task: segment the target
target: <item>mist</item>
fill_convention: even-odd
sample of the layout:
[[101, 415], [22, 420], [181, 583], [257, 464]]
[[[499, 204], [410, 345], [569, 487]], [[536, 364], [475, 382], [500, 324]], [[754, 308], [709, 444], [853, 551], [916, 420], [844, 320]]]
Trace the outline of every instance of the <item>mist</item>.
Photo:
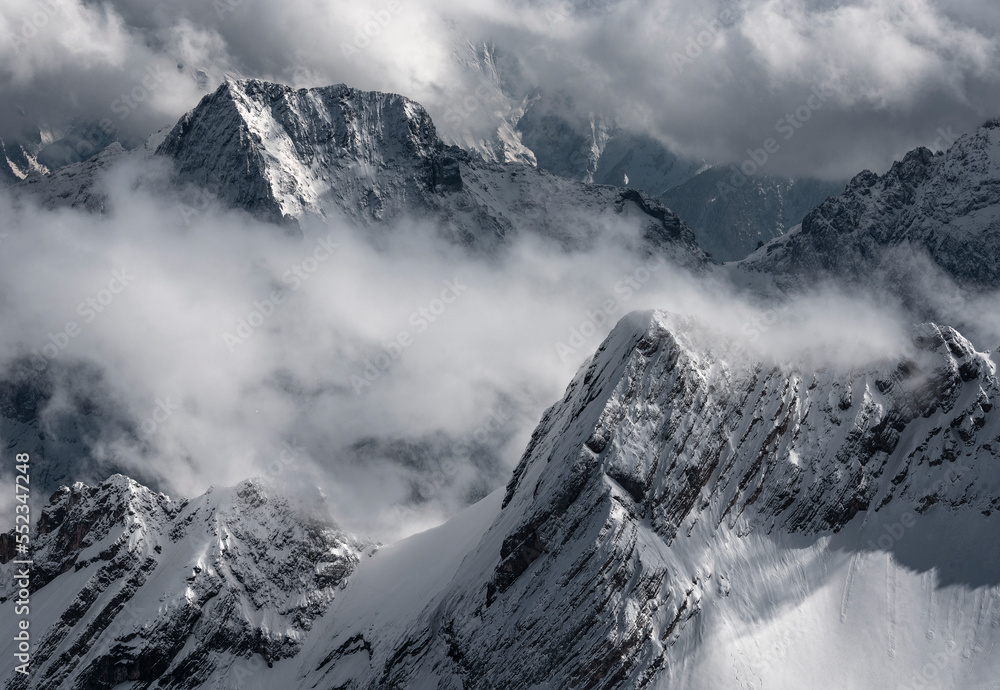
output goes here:
[[690, 323], [689, 339], [705, 333], [721, 358], [849, 368], [904, 353], [912, 318], [899, 305], [822, 286], [793, 299], [775, 299], [763, 290], [736, 287], [721, 267], [690, 274], [661, 258], [627, 252], [622, 227], [608, 227], [607, 240], [586, 251], [566, 252], [523, 229], [500, 256], [486, 256], [446, 241], [428, 224], [411, 217], [377, 233], [337, 222], [305, 224], [302, 238], [207, 202], [196, 209], [174, 200], [164, 162], [131, 157], [112, 168], [103, 180], [109, 196], [104, 215], [66, 209], [46, 210], [33, 205], [30, 197], [0, 196], [0, 224], [6, 231], [0, 247], [0, 312], [6, 327], [0, 335], [0, 362], [46, 380], [39, 423], [56, 437], [70, 424], [82, 424], [89, 449], [60, 480], [99, 481], [118, 470], [174, 495], [189, 496], [258, 475], [301, 492], [319, 485], [335, 518], [348, 530], [386, 541], [432, 526], [505, 484], [539, 419], [622, 316], [634, 310], [662, 309]]

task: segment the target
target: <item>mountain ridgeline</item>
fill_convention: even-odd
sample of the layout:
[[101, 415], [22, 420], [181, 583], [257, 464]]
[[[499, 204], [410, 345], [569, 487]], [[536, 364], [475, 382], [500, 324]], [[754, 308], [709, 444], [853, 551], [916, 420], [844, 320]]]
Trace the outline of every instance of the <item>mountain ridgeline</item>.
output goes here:
[[488, 162], [459, 148], [442, 143], [429, 116], [420, 105], [400, 95], [361, 91], [344, 86], [297, 90], [281, 85], [248, 80], [224, 84], [179, 121], [155, 151], [172, 159], [181, 182], [206, 190], [228, 205], [270, 221], [295, 225], [313, 218], [341, 217], [359, 225], [390, 224], [405, 218], [432, 222], [447, 239], [490, 253], [525, 231], [539, 234], [571, 249], [587, 248], [618, 223], [639, 224], [637, 249], [665, 253], [683, 265], [695, 266], [706, 261], [689, 228], [662, 204], [635, 190], [591, 185], [552, 175], [519, 163]]
[[[34, 625], [39, 637], [35, 687], [95, 688], [318, 687], [355, 688], [703, 688], [724, 686], [735, 672], [739, 681], [772, 688], [784, 676], [773, 655], [809, 658], [791, 677], [846, 686], [883, 687], [935, 655], [942, 660], [935, 677], [984, 688], [999, 668], [988, 652], [1000, 639], [1000, 556], [995, 534], [1000, 507], [1000, 425], [997, 362], [951, 329], [927, 323], [914, 329], [907, 357], [877, 358], [864, 368], [816, 370], [764, 361], [719, 341], [696, 323], [658, 311], [626, 316], [541, 421], [508, 485], [443, 526], [365, 556], [365, 543], [298, 511], [257, 481], [188, 501], [174, 501], [118, 476], [92, 489], [81, 485], [56, 492], [37, 527], [35, 601], [46, 602]], [[24, 687], [19, 678], [8, 676], [5, 687]], [[845, 667], [843, 655], [866, 660]]]
[[[946, 322], [919, 322], [899, 352], [872, 351], [850, 365], [760, 354], [705, 322], [663, 311], [637, 311], [623, 317], [539, 421], [506, 484], [439, 527], [387, 546], [344, 532], [331, 517], [338, 507], [257, 478], [182, 500], [152, 489], [94, 460], [110, 439], [136, 433], [134, 420], [103, 396], [101, 371], [66, 360], [41, 372], [18, 360], [0, 379], [0, 438], [43, 458], [37, 488], [54, 491], [32, 528], [32, 675], [0, 668], [1, 687], [86, 690], [307, 689], [665, 689], [847, 687], [998, 687], [1000, 631], [1000, 358]], [[786, 187], [778, 205], [804, 220], [737, 263], [714, 266], [684, 220], [645, 191], [561, 177], [499, 154], [492, 160], [441, 141], [426, 110], [406, 97], [336, 86], [303, 90], [256, 80], [227, 81], [146, 148], [127, 151], [115, 143], [92, 158], [14, 185], [51, 208], [70, 206], [105, 214], [113, 203], [100, 181], [120, 161], [150, 157], [169, 165], [172, 195], [207, 194], [226, 207], [294, 234], [316, 223], [347, 222], [383, 240], [410, 223], [427, 223], [449, 243], [500, 260], [516, 238], [530, 232], [571, 255], [612, 239], [640, 256], [660, 255], [693, 276], [767, 283], [780, 297], [801, 294], [823, 283], [897, 297], [919, 314], [940, 285], [984, 305], [1000, 286], [1000, 122], [990, 122], [944, 151], [913, 150], [881, 177], [866, 171], [807, 213]], [[7, 621], [17, 598], [14, 532], [0, 535], [0, 609]], [[47, 425], [39, 412], [58, 396], [62, 417]], [[741, 225], [727, 252], [754, 240], [750, 225]], [[5, 634], [0, 649], [9, 660], [16, 643]], [[538, 137], [559, 123], [536, 121]], [[682, 174], [680, 159], [660, 162]]]

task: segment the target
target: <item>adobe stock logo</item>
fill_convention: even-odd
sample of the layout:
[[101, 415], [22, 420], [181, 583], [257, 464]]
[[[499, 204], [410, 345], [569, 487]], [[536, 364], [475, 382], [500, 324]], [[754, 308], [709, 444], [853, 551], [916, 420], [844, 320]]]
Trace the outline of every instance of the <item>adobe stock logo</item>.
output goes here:
[[[135, 276], [128, 274], [126, 268], [111, 271], [111, 279], [106, 286], [87, 298], [78, 305], [76, 312], [83, 320], [84, 325], [91, 323], [112, 304], [116, 296], [120, 294], [135, 280]], [[48, 333], [48, 342], [40, 348], [33, 350], [30, 356], [32, 367], [40, 372], [47, 368], [50, 360], [54, 359], [69, 346], [71, 342], [83, 332], [83, 326], [75, 320], [69, 320], [63, 328], [55, 333]]]
[[17, 32], [8, 34], [8, 39], [14, 49], [19, 51], [25, 48], [28, 42], [37, 36], [41, 30], [47, 26], [52, 19], [65, 10], [64, 1], [46, 0], [35, 3], [38, 8], [30, 17], [24, 19]]
[[330, 233], [327, 237], [318, 239], [314, 250], [301, 261], [282, 273], [281, 281], [287, 289], [274, 289], [266, 299], [254, 301], [248, 313], [238, 319], [236, 327], [232, 332], [224, 332], [221, 337], [229, 352], [234, 353], [238, 347], [244, 344], [278, 309], [293, 294], [302, 288], [318, 270], [322, 264], [334, 256], [341, 245], [333, 241], [334, 234]]
[[343, 55], [347, 60], [352, 60], [389, 26], [395, 17], [402, 13], [403, 7], [398, 0], [390, 0], [381, 11], [372, 12], [366, 21], [356, 26], [351, 44], [343, 41], [340, 47]]
[[155, 401], [155, 407], [152, 413], [140, 422], [140, 429], [144, 435], [150, 436], [155, 433], [159, 427], [171, 417], [174, 411], [181, 409], [180, 405], [171, 401], [170, 397], [166, 397], [162, 399], [158, 398]]
[[[680, 75], [685, 66], [692, 63], [704, 54], [704, 51], [712, 47], [725, 30], [734, 26], [739, 18], [739, 12], [746, 0], [740, 0], [733, 6], [724, 6], [713, 19], [700, 18], [695, 25], [699, 30], [697, 34], [691, 36], [685, 45], [683, 53], [675, 50], [671, 56], [675, 75]], [[669, 17], [660, 17], [664, 19]]]
[[149, 65], [141, 79], [127, 92], [122, 94], [111, 103], [111, 110], [118, 115], [121, 120], [128, 118], [132, 112], [139, 108], [149, 97], [166, 79], [166, 74], [163, 70], [161, 65]]
[[468, 286], [461, 283], [459, 278], [444, 282], [445, 287], [438, 297], [411, 313], [407, 322], [415, 327], [414, 331], [401, 330], [394, 339], [381, 345], [380, 351], [366, 360], [362, 375], [351, 375], [350, 382], [355, 394], [359, 395], [368, 387], [390, 370], [394, 362], [402, 356], [404, 350], [414, 344], [414, 335], [423, 333], [444, 314], [450, 305], [456, 302], [461, 295], [467, 290]]

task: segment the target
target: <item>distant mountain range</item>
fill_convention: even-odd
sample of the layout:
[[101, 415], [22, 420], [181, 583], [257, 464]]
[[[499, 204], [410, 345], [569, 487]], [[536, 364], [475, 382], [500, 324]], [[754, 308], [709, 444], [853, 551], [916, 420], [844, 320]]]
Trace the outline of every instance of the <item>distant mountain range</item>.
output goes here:
[[695, 233], [700, 246], [718, 261], [739, 261], [770, 240], [783, 235], [802, 222], [807, 213], [823, 201], [843, 191], [846, 183], [764, 176], [750, 177], [748, 183], [737, 187], [732, 184], [733, 170], [724, 167], [705, 170], [693, 178], [660, 194], [659, 199], [685, 219]]

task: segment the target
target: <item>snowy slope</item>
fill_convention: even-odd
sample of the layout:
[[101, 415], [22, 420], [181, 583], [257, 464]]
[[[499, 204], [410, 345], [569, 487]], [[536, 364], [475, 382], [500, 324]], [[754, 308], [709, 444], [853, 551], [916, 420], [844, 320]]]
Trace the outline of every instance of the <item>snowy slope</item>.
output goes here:
[[[210, 190], [226, 203], [281, 223], [335, 216], [365, 226], [385, 227], [404, 220], [424, 219], [456, 243], [497, 252], [522, 233], [539, 233], [568, 249], [586, 249], [605, 239], [645, 254], [655, 252], [693, 269], [705, 267], [708, 262], [689, 229], [662, 204], [637, 191], [575, 182], [516, 163], [489, 162], [440, 141], [424, 108], [400, 95], [358, 91], [344, 86], [304, 90], [256, 81], [226, 82], [169, 131], [153, 136], [145, 147], [126, 152], [116, 141], [92, 158], [44, 175], [31, 175], [14, 186], [15, 195], [50, 208], [70, 207], [97, 213], [110, 212], [109, 181], [113, 167], [152, 158], [175, 164], [180, 183]], [[110, 448], [109, 440], [136, 438], [138, 421], [105, 391], [100, 372], [79, 363], [63, 366], [53, 362], [43, 375], [32, 371], [29, 361], [9, 362], [0, 375], [0, 440], [46, 459], [35, 479], [46, 493], [74, 481], [96, 482], [125, 466], [107, 452], [96, 458], [93, 448]], [[170, 189], [156, 167], [151, 175], [140, 175], [133, 183], [151, 187], [150, 192], [183, 195], [184, 189]], [[53, 400], [53, 391], [70, 390], [69, 400]], [[155, 473], [133, 478], [150, 484]]]
[[883, 277], [882, 286], [903, 293], [916, 291], [929, 272], [940, 272], [963, 288], [980, 289], [1000, 286], [1000, 121], [995, 120], [960, 138], [946, 153], [934, 153], [925, 148], [913, 150], [881, 177], [865, 170], [853, 179], [842, 195], [827, 200], [806, 216], [800, 227], [771, 242], [740, 263], [742, 270], [776, 275], [786, 285], [803, 285], [820, 276], [831, 276], [847, 282], [873, 283], [872, 277]]
[[445, 239], [488, 253], [500, 251], [523, 232], [541, 235], [571, 250], [589, 248], [600, 238], [614, 238], [644, 254], [656, 252], [692, 269], [705, 266], [709, 261], [684, 223], [660, 202], [635, 189], [588, 184], [540, 171], [522, 161], [527, 152], [483, 156], [442, 142], [428, 113], [418, 104], [397, 94], [361, 91], [342, 85], [300, 90], [259, 80], [227, 81], [190, 111], [169, 131], [152, 136], [145, 146], [127, 152], [115, 142], [89, 160], [68, 165], [50, 174], [32, 176], [12, 186], [15, 195], [29, 195], [48, 208], [70, 206], [101, 213], [109, 201], [104, 172], [121, 160], [165, 159], [174, 166], [176, 188], [164, 190], [161, 178], [135, 180], [158, 193], [175, 194], [182, 203], [193, 190], [202, 204], [207, 196], [298, 234], [302, 224], [338, 219], [363, 227], [391, 227], [408, 221], [432, 224]]
[[[531, 232], [555, 239], [572, 248], [584, 247], [622, 223], [638, 231], [649, 249], [663, 250], [687, 266], [706, 261], [689, 230], [663, 205], [633, 190], [591, 185], [551, 175], [519, 163], [487, 162], [477, 155], [443, 143], [425, 109], [400, 95], [359, 91], [342, 85], [301, 90], [256, 80], [228, 81], [181, 119], [156, 150], [158, 154], [173, 158], [180, 182], [204, 188], [232, 207], [243, 209], [268, 220], [294, 225], [310, 218], [345, 217], [359, 225], [391, 224], [405, 218], [432, 221], [444, 236], [456, 242], [490, 251], [522, 232]], [[627, 220], [624, 208], [638, 211]]]
[[463, 40], [456, 50], [456, 59], [472, 76], [475, 82], [472, 94], [461, 100], [445, 112], [445, 126], [450, 131], [445, 141], [478, 154], [486, 161], [505, 163], [520, 163], [533, 166], [537, 163], [535, 155], [521, 140], [522, 136], [516, 126], [536, 97], [534, 88], [525, 85], [520, 64], [516, 57], [503, 52], [493, 43], [474, 44]]
[[[110, 688], [129, 680], [144, 688], [157, 679], [161, 687], [198, 688], [217, 665], [256, 655], [269, 662], [295, 654], [312, 622], [326, 609], [358, 561], [365, 544], [344, 535], [330, 521], [296, 508], [259, 481], [247, 481], [231, 489], [214, 490], [191, 501], [174, 501], [117, 474], [94, 488], [79, 484], [56, 492], [38, 522], [33, 551], [31, 629], [35, 632], [31, 682], [6, 667], [1, 672], [5, 688]], [[4, 620], [13, 620], [13, 566], [6, 554], [0, 600]]]
[[[993, 646], [1000, 640], [1000, 417], [996, 354], [981, 353], [952, 328], [928, 324], [914, 328], [912, 348], [851, 370], [774, 361], [750, 353], [691, 322], [659, 312], [626, 316], [542, 420], [508, 486], [441, 527], [364, 557], [367, 546], [253, 481], [177, 502], [119, 475], [94, 487], [77, 484], [55, 493], [36, 534], [36, 673], [30, 684], [3, 671], [5, 687], [670, 688], [765, 687], [994, 687], [1000, 668]], [[162, 138], [158, 152], [174, 161], [179, 182], [205, 188], [233, 207], [288, 225], [336, 216], [372, 228], [413, 217], [429, 220], [456, 242], [492, 251], [520, 232], [537, 232], [573, 249], [627, 225], [643, 244], [693, 268], [706, 262], [686, 225], [665, 207], [637, 190], [575, 182], [496, 156], [493, 162], [441, 142], [422, 107], [400, 96], [335, 87], [300, 90], [254, 80], [222, 85]], [[996, 287], [999, 125], [993, 122], [940, 156], [918, 149], [881, 178], [865, 173], [807, 217], [801, 227], [757, 252], [734, 270], [774, 274], [792, 288], [825, 273], [864, 282], [877, 275], [905, 287], [904, 260], [916, 252], [964, 287]], [[52, 481], [99, 435], [77, 424], [72, 400], [64, 425], [38, 414], [53, 383], [12, 374], [0, 379], [0, 436], [46, 457], [38, 481]], [[95, 158], [18, 184], [54, 204], [103, 210], [102, 171], [127, 154], [114, 144]], [[0, 606], [10, 618], [11, 539], [0, 537]], [[123, 434], [128, 422], [109, 406], [94, 414]]]
[[128, 154], [119, 142], [113, 142], [94, 156], [84, 161], [69, 164], [44, 175], [37, 174], [27, 177], [13, 187], [14, 193], [29, 195], [39, 200], [42, 206], [49, 209], [60, 207], [76, 208], [92, 212], [104, 212], [107, 201], [107, 192], [103, 186], [103, 173]]
[[647, 135], [621, 130], [615, 132], [605, 144], [593, 175], [593, 182], [601, 184], [614, 184], [642, 190], [656, 197], [696, 176], [707, 165], [702, 161], [681, 157], [673, 153], [660, 142]]
[[400, 210], [383, 206], [383, 198], [401, 204], [425, 187], [434, 188], [438, 180], [447, 176], [431, 155], [438, 144], [430, 118], [418, 105], [398, 95], [359, 91], [343, 86], [297, 91], [289, 87], [252, 80], [225, 83], [180, 120], [158, 149], [159, 154], [173, 157], [182, 180], [214, 191], [223, 201], [274, 220], [297, 219], [306, 213], [323, 214], [325, 194], [335, 194], [353, 213], [375, 219]]
[[[996, 678], [1000, 660], [989, 655], [1000, 636], [1000, 554], [995, 536], [1000, 499], [1000, 417], [996, 412], [996, 364], [953, 331], [928, 325], [915, 330], [913, 359], [876, 362], [863, 371], [815, 372], [750, 360], [728, 364], [686, 334], [697, 329], [663, 314], [632, 314], [621, 323], [538, 426], [489, 529], [415, 616], [410, 605], [388, 621], [370, 606], [371, 593], [350, 587], [317, 627], [302, 656], [301, 687], [577, 688], [694, 687], [887, 687], [920, 667], [918, 662], [939, 654], [941, 677]], [[384, 563], [403, 580], [438, 560], [422, 548], [400, 546], [401, 564]], [[439, 539], [453, 548], [470, 539], [459, 531], [468, 518], [440, 527]], [[792, 664], [783, 655], [812, 654]]]
[[[656, 197], [681, 217], [695, 233], [700, 247], [719, 261], [738, 261], [755, 250], [759, 244], [781, 235], [801, 222], [804, 216], [825, 199], [842, 191], [846, 183], [764, 176], [753, 177], [748, 184], [738, 187], [729, 184], [734, 171], [727, 167], [711, 167], [704, 162], [678, 156], [652, 137], [631, 132], [597, 116], [575, 125], [560, 112], [573, 110], [571, 103], [559, 108], [540, 96], [529, 103], [518, 124], [522, 142], [532, 148], [539, 168], [570, 178], [637, 189]], [[720, 183], [728, 184], [731, 191], [724, 194], [720, 192]]]
[[[317, 530], [255, 481], [180, 504], [117, 476], [94, 490], [79, 485], [56, 494], [35, 540], [42, 569], [39, 622], [46, 631], [39, 687], [109, 687], [112, 680], [131, 688], [669, 688], [934, 687], [993, 688], [1000, 671], [994, 648], [1000, 640], [1000, 428], [998, 362], [946, 326], [918, 325], [905, 352], [851, 369], [814, 369], [755, 356], [691, 321], [648, 311], [625, 317], [541, 421], [505, 491], [495, 493], [440, 527], [359, 558], [363, 545], [329, 527]], [[118, 610], [128, 600], [139, 608], [134, 620]]]
[[632, 187], [656, 196], [691, 179], [707, 166], [702, 162], [678, 156], [652, 137], [628, 131], [609, 119], [593, 114], [579, 122], [571, 121], [566, 114], [574, 110], [573, 103], [565, 103], [557, 96], [539, 96], [530, 103], [518, 123], [521, 141], [534, 152], [538, 167], [568, 178], [603, 184]]
[[39, 136], [36, 132], [35, 137], [26, 137], [20, 141], [5, 141], [0, 138], [0, 187], [14, 184], [33, 174], [44, 174], [48, 170], [37, 160], [37, 153], [42, 144]]
[[439, 121], [444, 139], [493, 162], [521, 162], [571, 179], [638, 189], [654, 197], [690, 179], [707, 166], [704, 162], [679, 156], [653, 137], [621, 127], [614, 118], [595, 113], [584, 113], [581, 106], [565, 93], [545, 91], [537, 86], [534, 70], [523, 62], [519, 54], [505, 51], [495, 42], [474, 44], [466, 40], [457, 40], [455, 58], [470, 76], [469, 95], [458, 99], [444, 114], [444, 121]]

